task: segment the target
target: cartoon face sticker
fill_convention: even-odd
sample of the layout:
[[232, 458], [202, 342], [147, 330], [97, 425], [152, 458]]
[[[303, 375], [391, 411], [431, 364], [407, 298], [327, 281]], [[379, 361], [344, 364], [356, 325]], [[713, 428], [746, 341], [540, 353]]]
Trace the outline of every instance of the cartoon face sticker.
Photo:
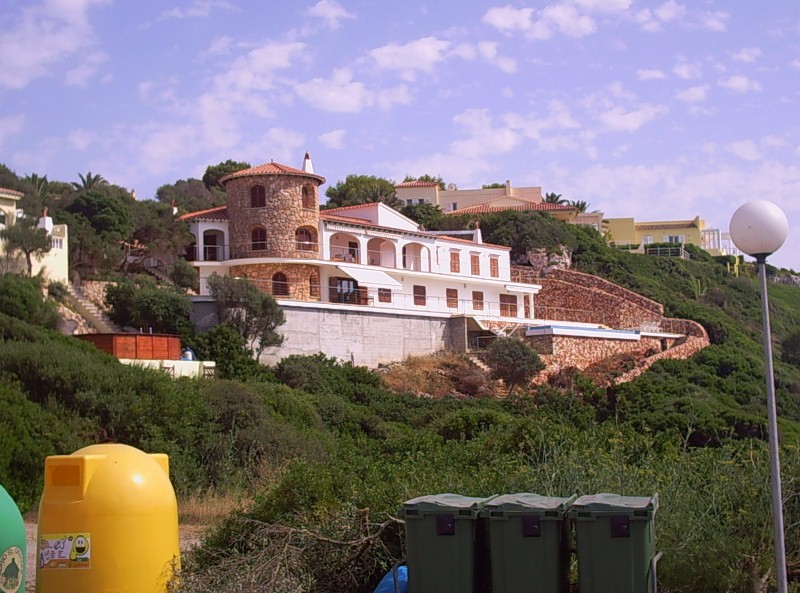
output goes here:
[[24, 561], [22, 552], [19, 547], [12, 546], [0, 554], [0, 592], [5, 593], [15, 593], [19, 590], [24, 574]]
[[70, 560], [78, 562], [84, 561], [88, 561], [89, 557], [89, 540], [83, 535], [77, 535], [73, 542], [70, 554]]

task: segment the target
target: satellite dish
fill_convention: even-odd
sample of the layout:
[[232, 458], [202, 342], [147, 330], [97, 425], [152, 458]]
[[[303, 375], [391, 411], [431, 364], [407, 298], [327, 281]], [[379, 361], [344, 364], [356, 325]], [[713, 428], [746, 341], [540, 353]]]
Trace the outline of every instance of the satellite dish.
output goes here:
[[446, 187], [447, 191], [456, 191], [457, 189], [457, 185], [454, 183], [448, 183]]

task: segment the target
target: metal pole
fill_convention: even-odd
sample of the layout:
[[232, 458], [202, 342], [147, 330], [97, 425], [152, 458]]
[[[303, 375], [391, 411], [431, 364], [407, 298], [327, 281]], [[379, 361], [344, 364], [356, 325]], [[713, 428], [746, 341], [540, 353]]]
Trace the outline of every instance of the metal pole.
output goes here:
[[778, 589], [778, 593], [787, 593], [788, 589], [787, 581], [782, 496], [777, 419], [772, 350], [766, 275], [766, 256], [757, 256], [759, 271], [762, 307], [763, 342], [766, 377], [768, 425], [774, 534], [775, 556], [775, 567]]

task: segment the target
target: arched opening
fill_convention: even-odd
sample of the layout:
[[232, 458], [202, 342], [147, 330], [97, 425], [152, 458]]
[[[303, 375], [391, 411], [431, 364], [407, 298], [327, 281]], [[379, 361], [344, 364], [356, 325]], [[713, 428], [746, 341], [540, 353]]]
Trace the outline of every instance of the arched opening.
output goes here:
[[346, 233], [336, 233], [330, 237], [330, 258], [333, 260], [350, 262], [355, 263], [361, 263], [359, 243], [357, 237]]
[[316, 251], [317, 247], [316, 237], [316, 233], [314, 229], [307, 227], [300, 227], [295, 232], [295, 239], [296, 249], [299, 251]]
[[396, 257], [395, 246], [391, 241], [380, 238], [374, 238], [369, 240], [367, 247], [368, 258], [367, 263], [371, 265], [394, 268], [396, 267]]
[[302, 186], [302, 208], [307, 209], [315, 210], [317, 205], [315, 199], [314, 195], [314, 191], [307, 186]]
[[272, 292], [273, 296], [289, 296], [289, 285], [287, 277], [284, 273], [280, 272], [276, 272], [272, 277]]
[[402, 264], [404, 269], [418, 271], [430, 272], [430, 257], [429, 250], [421, 244], [415, 243], [409, 243], [403, 247], [402, 254]]
[[250, 188], [250, 204], [251, 208], [262, 208], [266, 206], [265, 188], [261, 185], [257, 185]]
[[265, 251], [267, 248], [267, 232], [265, 228], [261, 227], [256, 227], [251, 230], [251, 251]]

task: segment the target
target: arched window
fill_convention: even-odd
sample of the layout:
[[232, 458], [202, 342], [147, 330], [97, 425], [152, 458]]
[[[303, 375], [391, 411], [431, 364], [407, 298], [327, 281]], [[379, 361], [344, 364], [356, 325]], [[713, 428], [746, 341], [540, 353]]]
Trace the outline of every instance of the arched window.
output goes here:
[[286, 274], [279, 272], [272, 275], [272, 292], [273, 296], [289, 296], [289, 285]]
[[313, 190], [309, 190], [308, 186], [302, 186], [302, 207], [305, 209], [316, 209], [316, 207]]
[[314, 251], [316, 247], [311, 231], [306, 228], [300, 228], [295, 231], [296, 249], [300, 251]]
[[267, 249], [267, 233], [265, 228], [261, 227], [257, 227], [251, 230], [251, 250], [256, 251], [263, 251]]
[[261, 185], [257, 185], [250, 188], [250, 196], [251, 208], [261, 208], [266, 206], [265, 188]]

